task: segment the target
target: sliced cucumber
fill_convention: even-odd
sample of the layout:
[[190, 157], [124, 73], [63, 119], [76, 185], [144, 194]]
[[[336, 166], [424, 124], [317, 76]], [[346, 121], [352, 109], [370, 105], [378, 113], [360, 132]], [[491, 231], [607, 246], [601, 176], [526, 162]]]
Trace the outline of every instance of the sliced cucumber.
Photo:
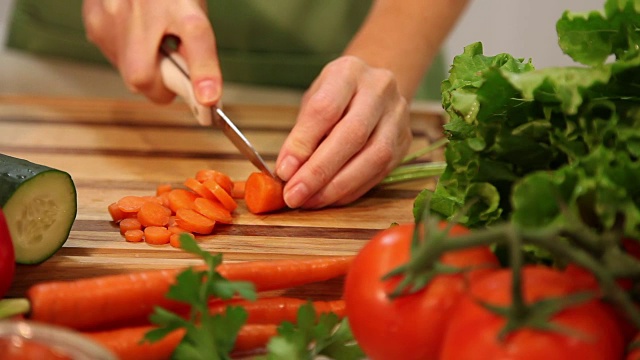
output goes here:
[[14, 246], [16, 257], [16, 262], [22, 264], [38, 264], [50, 258], [67, 240], [77, 213], [77, 197], [75, 185], [71, 177], [67, 172], [6, 155], [0, 154], [0, 206], [4, 211]]

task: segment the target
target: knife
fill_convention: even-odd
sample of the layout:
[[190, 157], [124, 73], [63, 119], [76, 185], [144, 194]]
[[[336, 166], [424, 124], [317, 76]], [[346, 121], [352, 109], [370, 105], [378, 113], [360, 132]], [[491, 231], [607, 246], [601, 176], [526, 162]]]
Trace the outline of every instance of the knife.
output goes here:
[[196, 100], [186, 64], [184, 60], [172, 47], [170, 41], [163, 41], [160, 50], [163, 57], [160, 63], [160, 68], [163, 81], [166, 87], [173, 91], [186, 101], [199, 124], [203, 126], [214, 126], [220, 129], [242, 154], [250, 160], [258, 169], [276, 179], [275, 174], [269, 169], [264, 160], [245, 136], [223, 111], [217, 106], [208, 107], [202, 105]]

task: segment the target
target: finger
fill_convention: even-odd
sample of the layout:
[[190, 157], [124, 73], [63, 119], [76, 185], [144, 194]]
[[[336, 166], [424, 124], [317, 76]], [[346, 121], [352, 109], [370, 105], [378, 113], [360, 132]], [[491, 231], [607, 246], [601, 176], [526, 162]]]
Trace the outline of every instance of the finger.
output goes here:
[[381, 121], [382, 126], [376, 129], [370, 140], [360, 153], [348, 162], [330, 182], [302, 205], [303, 208], [319, 208], [332, 205], [336, 206], [350, 203], [359, 198], [382, 181], [387, 174], [396, 167], [408, 150], [411, 143], [412, 137], [408, 119], [408, 109], [402, 109], [403, 105], [399, 105], [394, 112], [385, 115], [389, 120]]
[[122, 55], [117, 58], [118, 67], [126, 84], [134, 91], [142, 93], [154, 102], [165, 103], [169, 102], [176, 96], [164, 85], [159, 69], [160, 57], [158, 49], [165, 32], [166, 19], [162, 10], [157, 7], [149, 6], [147, 2], [135, 2], [128, 15], [130, 19], [126, 26], [127, 35], [118, 53]]
[[331, 130], [341, 119], [357, 88], [357, 78], [361, 70], [354, 68], [356, 64], [350, 64], [343, 61], [335, 61], [326, 66], [320, 75], [306, 94], [301, 106], [296, 123], [284, 143], [279, 154], [276, 164], [276, 173], [281, 179], [288, 181], [308, 159]]
[[182, 8], [176, 22], [171, 24], [170, 31], [181, 38], [180, 51], [187, 64], [197, 100], [203, 105], [208, 106], [214, 105], [220, 100], [222, 93], [222, 78], [216, 48], [214, 32], [206, 13], [198, 4], [193, 3], [189, 6]]
[[87, 39], [92, 43], [96, 45], [112, 64], [116, 65], [116, 60], [115, 56], [116, 52], [115, 42], [110, 40], [114, 38], [110, 36], [113, 32], [110, 30], [114, 28], [109, 20], [112, 19], [107, 13], [102, 0], [84, 0], [82, 6], [82, 15], [83, 25], [85, 29]]

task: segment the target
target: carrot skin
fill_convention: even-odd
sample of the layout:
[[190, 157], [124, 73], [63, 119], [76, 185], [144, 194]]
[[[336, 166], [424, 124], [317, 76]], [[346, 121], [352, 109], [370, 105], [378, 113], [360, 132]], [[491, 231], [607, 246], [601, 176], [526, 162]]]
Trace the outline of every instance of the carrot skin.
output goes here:
[[[165, 294], [183, 269], [168, 269], [104, 276], [68, 281], [55, 281], [36, 284], [27, 290], [27, 296], [31, 303], [30, 319], [73, 328], [77, 330], [103, 329], [109, 326], [116, 326], [145, 319], [152, 313], [155, 306], [160, 306], [175, 312], [180, 312], [186, 305], [165, 298]], [[354, 256], [335, 257], [315, 258], [307, 260], [285, 260], [227, 263], [221, 264], [217, 269], [224, 278], [235, 281], [251, 281], [258, 292], [282, 289], [328, 280], [346, 274]]]
[[[112, 352], [121, 360], [137, 360], [141, 359], [150, 360], [167, 360], [171, 358], [171, 355], [182, 339], [185, 332], [181, 329], [172, 332], [162, 339], [156, 342], [151, 343], [146, 341], [142, 342], [146, 333], [156, 327], [152, 326], [138, 326], [136, 327], [126, 328], [97, 332], [85, 332], [83, 334], [100, 344]], [[241, 328], [238, 334], [234, 350], [238, 352], [254, 350], [264, 348], [267, 344], [270, 338], [277, 334], [277, 325], [269, 324], [267, 325], [246, 325]]]

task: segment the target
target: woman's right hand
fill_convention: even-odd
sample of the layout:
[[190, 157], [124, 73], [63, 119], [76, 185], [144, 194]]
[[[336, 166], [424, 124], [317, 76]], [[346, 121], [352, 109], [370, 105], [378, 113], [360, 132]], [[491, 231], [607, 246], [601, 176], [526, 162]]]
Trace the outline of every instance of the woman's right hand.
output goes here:
[[180, 40], [179, 52], [186, 59], [197, 100], [203, 105], [208, 106], [215, 105], [221, 97], [222, 78], [218, 60], [214, 32], [207, 16], [206, 3], [201, 0], [176, 1], [172, 0], [83, 0], [83, 18], [88, 39], [95, 44], [119, 71], [125, 83], [131, 91], [143, 94], [151, 100], [160, 103], [170, 102], [176, 96], [163, 83], [159, 67], [160, 59], [159, 46], [166, 35], [176, 35]]

